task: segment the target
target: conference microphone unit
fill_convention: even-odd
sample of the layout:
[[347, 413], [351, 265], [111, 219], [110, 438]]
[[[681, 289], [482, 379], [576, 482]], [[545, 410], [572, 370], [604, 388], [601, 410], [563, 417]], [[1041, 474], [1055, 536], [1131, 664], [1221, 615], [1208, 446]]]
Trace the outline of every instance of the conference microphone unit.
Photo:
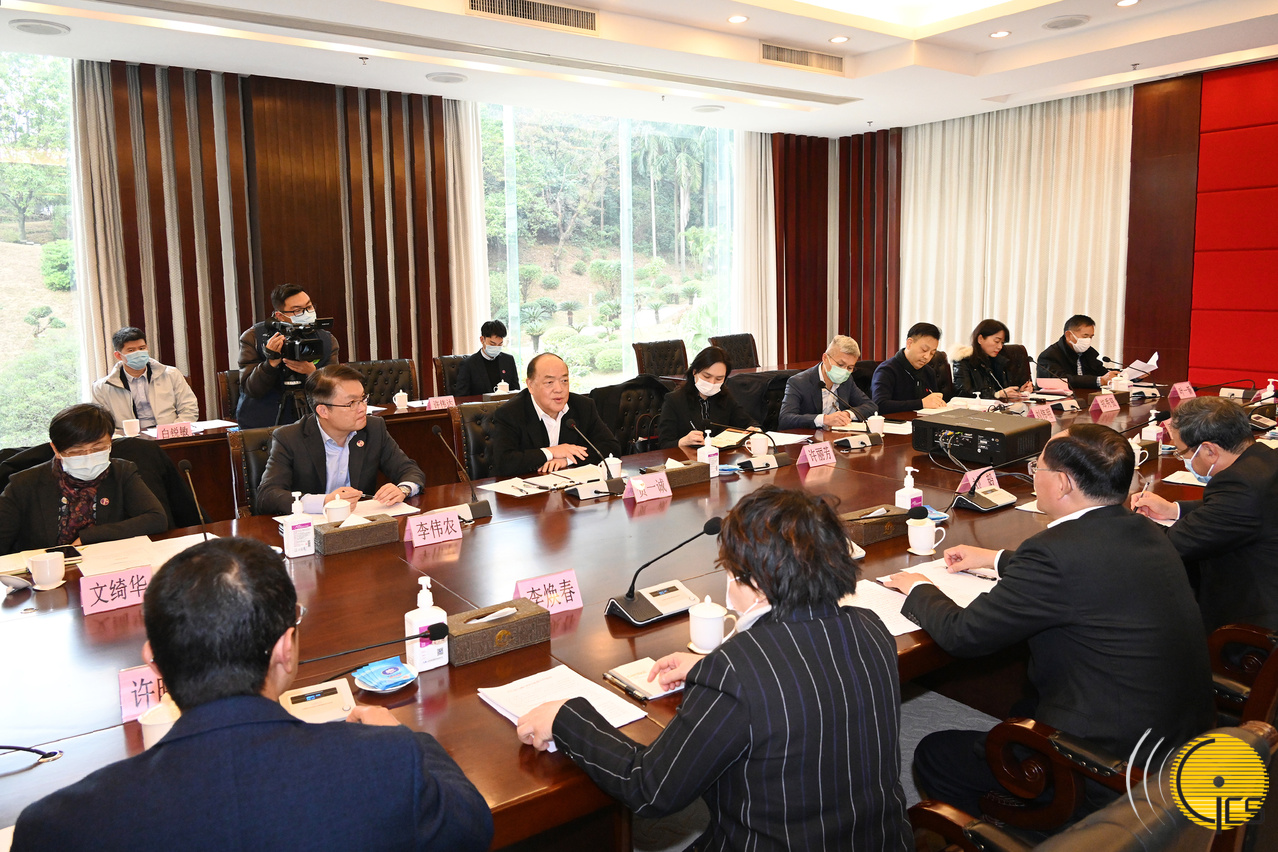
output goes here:
[[636, 626], [644, 626], [667, 617], [679, 614], [698, 602], [698, 598], [677, 580], [659, 584], [636, 591], [637, 578], [646, 568], [703, 535], [717, 536], [722, 528], [722, 517], [716, 516], [706, 521], [702, 530], [640, 566], [636, 571], [625, 596], [610, 598], [605, 613], [619, 617]]
[[492, 517], [492, 511], [491, 506], [488, 500], [479, 500], [476, 491], [467, 471], [452, 447], [442, 434], [442, 428], [438, 425], [433, 425], [432, 430], [433, 434], [439, 437], [449, 454], [453, 458], [464, 483], [468, 485], [471, 493], [472, 502], [458, 506], [459, 514], [464, 520], [474, 521], [478, 519]]
[[423, 638], [427, 638], [433, 642], [446, 638], [449, 634], [447, 623], [439, 622], [416, 634], [411, 634], [405, 637], [372, 644], [357, 648], [341, 651], [335, 653], [300, 661], [298, 665], [304, 665], [389, 645], [394, 645]]
[[181, 459], [178, 464], [179, 469], [185, 474], [197, 509], [197, 513], [199, 517], [202, 537], [202, 541], [208, 541], [210, 537], [206, 529], [205, 518], [191, 477], [192, 465], [188, 459]]
[[624, 494], [625, 488], [624, 478], [620, 477], [608, 478], [608, 466], [604, 456], [577, 425], [575, 419], [567, 419], [564, 425], [577, 433], [600, 459], [600, 465], [603, 472], [603, 482], [596, 482], [584, 483], [564, 489], [565, 493], [580, 499], [586, 499], [603, 496], [618, 496]]
[[[1228, 385], [1245, 383], [1250, 386], [1250, 390], [1255, 393], [1257, 389], [1255, 381], [1251, 379], [1239, 378], [1213, 384], [1193, 387], [1196, 394], [1204, 390], [1219, 389], [1225, 389]], [[1243, 388], [1235, 388], [1240, 392], [1238, 399], [1245, 399], [1245, 393]], [[1222, 397], [1226, 394], [1220, 394]]]

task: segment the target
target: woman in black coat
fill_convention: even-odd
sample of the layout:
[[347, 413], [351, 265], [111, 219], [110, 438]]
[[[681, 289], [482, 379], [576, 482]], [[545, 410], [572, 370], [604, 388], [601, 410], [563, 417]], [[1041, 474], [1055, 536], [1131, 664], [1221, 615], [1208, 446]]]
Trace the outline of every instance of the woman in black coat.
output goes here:
[[955, 377], [955, 396], [979, 396], [983, 398], [1013, 402], [1022, 400], [1033, 388], [1032, 381], [1017, 385], [1009, 373], [1007, 356], [1002, 353], [1003, 346], [1010, 340], [1010, 334], [1006, 325], [997, 319], [986, 319], [981, 321], [972, 333], [970, 346], [959, 347], [953, 354]]
[[727, 354], [722, 348], [712, 346], [704, 349], [695, 357], [687, 373], [684, 385], [667, 395], [664, 400], [659, 422], [660, 448], [697, 447], [705, 443], [707, 429], [718, 431], [724, 426], [743, 429], [758, 428], [758, 424], [735, 400], [723, 384], [731, 368]]

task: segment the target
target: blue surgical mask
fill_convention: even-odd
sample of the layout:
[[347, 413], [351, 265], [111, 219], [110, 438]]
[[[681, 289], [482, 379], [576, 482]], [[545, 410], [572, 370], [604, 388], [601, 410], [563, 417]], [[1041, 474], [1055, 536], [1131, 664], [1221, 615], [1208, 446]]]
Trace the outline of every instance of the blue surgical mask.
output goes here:
[[826, 374], [833, 384], [838, 385], [844, 383], [851, 375], [851, 371], [844, 368], [836, 364], [825, 369]]
[[145, 369], [149, 362], [149, 352], [146, 350], [136, 350], [125, 355], [124, 360], [128, 368], [138, 371]]
[[291, 323], [295, 325], [308, 325], [312, 324], [316, 321], [317, 315], [314, 310], [310, 310], [298, 315], [292, 316], [291, 319]]
[[80, 456], [62, 457], [61, 462], [63, 470], [70, 476], [83, 481], [90, 481], [97, 478], [106, 470], [110, 463], [110, 450], [105, 450]]
[[497, 345], [485, 345], [483, 348], [484, 353], [487, 358], [491, 360], [496, 358], [502, 351], [502, 347]]
[[1195, 471], [1193, 467], [1193, 462], [1202, 446], [1202, 443], [1195, 450], [1193, 455], [1188, 460], [1183, 460], [1186, 470], [1201, 484], [1205, 486], [1211, 480], [1214, 467], [1214, 463], [1210, 466], [1207, 474], [1200, 474]]

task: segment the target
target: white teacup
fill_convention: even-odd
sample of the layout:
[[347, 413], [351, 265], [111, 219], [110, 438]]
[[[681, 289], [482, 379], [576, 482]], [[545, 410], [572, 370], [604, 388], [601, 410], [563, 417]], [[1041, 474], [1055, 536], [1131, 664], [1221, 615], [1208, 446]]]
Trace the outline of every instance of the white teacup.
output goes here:
[[409, 400], [408, 395], [405, 391], [400, 391], [394, 395], [393, 400], [397, 409], [407, 409]]
[[1130, 392], [1130, 380], [1124, 377], [1116, 376], [1109, 382], [1109, 388], [1114, 392]]
[[510, 387], [509, 382], [503, 381], [496, 384], [495, 392], [500, 393], [507, 393], [510, 391]]
[[324, 508], [324, 513], [326, 520], [330, 523], [338, 523], [350, 516], [353, 507], [349, 501], [335, 498], [327, 503]]
[[746, 439], [745, 446], [752, 457], [762, 456], [768, 454], [771, 444], [769, 437], [759, 432], [754, 432]]
[[127, 419], [122, 422], [122, 432], [125, 437], [137, 437], [140, 433], [140, 421], [137, 419]]
[[1149, 452], [1133, 440], [1132, 446], [1135, 456], [1135, 466], [1138, 468], [1149, 459]]
[[730, 617], [734, 626], [738, 615], [728, 611], [725, 607], [713, 602], [708, 595], [703, 601], [689, 608], [689, 624], [691, 644], [693, 648], [703, 653], [711, 652], [723, 642], [726, 629], [726, 622]]
[[871, 416], [866, 419], [866, 423], [869, 431], [876, 434], [883, 434], [885, 427], [885, 418], [881, 415], [876, 415]]
[[604, 461], [608, 477], [611, 478], [616, 478], [621, 476], [622, 468], [622, 463], [620, 459], [610, 455]]
[[28, 557], [27, 562], [35, 588], [39, 590], [51, 590], [61, 585], [65, 576], [65, 562], [63, 552], [55, 552], [36, 554]]
[[[910, 551], [918, 555], [933, 555], [937, 546], [944, 540], [946, 533], [945, 528], [938, 528], [930, 518], [912, 519], [907, 521], [907, 533], [910, 546]], [[940, 536], [935, 535], [939, 532]]]
[[168, 733], [175, 722], [181, 715], [180, 711], [167, 692], [160, 703], [150, 708], [137, 718], [142, 729], [144, 750], [149, 749]]
[[302, 495], [303, 513], [315, 515], [324, 514], [325, 505], [324, 502], [324, 495], [320, 494], [313, 495]]

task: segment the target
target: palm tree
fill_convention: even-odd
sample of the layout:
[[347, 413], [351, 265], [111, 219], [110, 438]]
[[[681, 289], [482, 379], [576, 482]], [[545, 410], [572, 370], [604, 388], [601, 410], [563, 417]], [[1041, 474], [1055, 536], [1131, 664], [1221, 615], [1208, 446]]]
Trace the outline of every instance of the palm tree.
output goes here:
[[684, 236], [690, 216], [691, 194], [700, 190], [703, 176], [704, 147], [701, 136], [693, 137], [679, 137], [674, 144], [674, 155], [672, 161], [672, 171], [678, 189], [679, 205], [679, 231], [676, 247], [681, 277], [686, 270], [686, 248]]
[[559, 305], [559, 310], [566, 312], [567, 326], [574, 327], [574, 312], [580, 310], [583, 306], [581, 302], [577, 300], [566, 300]]
[[650, 123], [643, 123], [640, 129], [640, 141], [635, 150], [639, 157], [641, 170], [647, 172], [650, 185], [651, 257], [657, 257], [656, 215], [655, 210], [656, 200], [655, 185], [657, 181], [663, 178], [663, 174], [670, 163], [671, 147], [671, 137]]

